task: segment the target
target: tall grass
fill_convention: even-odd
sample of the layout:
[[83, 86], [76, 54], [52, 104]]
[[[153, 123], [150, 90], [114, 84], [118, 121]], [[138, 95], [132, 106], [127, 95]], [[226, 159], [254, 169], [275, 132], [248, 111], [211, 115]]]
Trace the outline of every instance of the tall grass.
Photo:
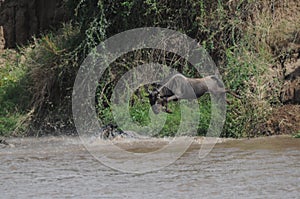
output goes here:
[[[234, 91], [242, 96], [241, 100], [228, 96], [227, 116], [222, 136], [233, 137], [255, 136], [260, 134], [260, 125], [265, 122], [272, 108], [278, 105], [281, 83], [280, 76], [270, 68], [281, 58], [286, 56], [293, 48], [290, 43], [299, 41], [299, 23], [294, 23], [299, 17], [299, 12], [290, 13], [297, 1], [252, 1], [248, 0], [232, 1], [176, 0], [172, 1], [132, 0], [113, 1], [103, 0], [67, 0], [67, 6], [73, 13], [73, 20], [59, 31], [46, 34], [40, 38], [36, 38], [29, 46], [22, 48], [21, 53], [25, 60], [23, 64], [7, 65], [1, 69], [1, 80], [0, 99], [4, 105], [1, 109], [1, 117], [12, 118], [5, 123], [1, 121], [2, 128], [7, 132], [15, 128], [21, 113], [27, 110], [21, 103], [30, 104], [29, 131], [30, 135], [52, 134], [74, 128], [72, 123], [71, 102], [71, 92], [78, 68], [84, 59], [100, 42], [113, 35], [129, 29], [148, 26], [158, 26], [178, 30], [197, 40], [209, 53], [216, 63], [223, 78], [226, 88]], [[103, 124], [114, 123], [110, 98], [114, 87], [123, 74], [134, 67], [144, 63], [155, 62], [169, 66], [190, 77], [199, 76], [187, 61], [167, 52], [142, 50], [129, 53], [118, 59], [107, 69], [99, 82], [96, 95], [97, 113]], [[134, 102], [130, 108], [130, 116], [132, 120], [142, 126], [147, 126], [150, 121], [148, 100], [145, 96], [145, 88], [138, 91], [132, 97]], [[170, 103], [174, 113], [168, 116], [165, 124], [158, 136], [171, 136], [176, 134], [181, 117], [180, 107], [178, 103]], [[199, 135], [204, 135], [208, 128], [211, 115], [210, 98], [205, 96], [200, 99], [200, 108], [199, 123], [197, 129]], [[22, 93], [32, 92], [32, 102], [28, 103], [30, 96]], [[9, 68], [13, 68], [15, 75], [11, 73]], [[31, 82], [23, 84], [24, 80]], [[24, 96], [29, 96], [23, 101]]]
[[56, 134], [60, 133], [62, 130], [68, 132], [72, 125], [71, 100], [71, 95], [74, 79], [75, 79], [78, 67], [78, 54], [73, 53], [80, 43], [79, 36], [79, 29], [70, 24], [65, 24], [64, 27], [57, 32], [49, 33], [44, 35], [40, 38], [34, 38], [33, 43], [29, 46], [21, 48], [21, 52], [25, 58], [24, 66], [27, 68], [29, 77], [31, 84], [29, 89], [32, 94], [31, 103], [31, 109], [27, 119], [30, 124], [27, 130], [27, 135], [41, 135], [49, 133]]
[[2, 53], [0, 58], [3, 63], [0, 68], [0, 124], [0, 136], [6, 135], [10, 135], [14, 132], [16, 128], [22, 129], [22, 122], [28, 110], [31, 95], [28, 92], [29, 83], [27, 77], [27, 70], [21, 62], [21, 58], [15, 51], [7, 50]]

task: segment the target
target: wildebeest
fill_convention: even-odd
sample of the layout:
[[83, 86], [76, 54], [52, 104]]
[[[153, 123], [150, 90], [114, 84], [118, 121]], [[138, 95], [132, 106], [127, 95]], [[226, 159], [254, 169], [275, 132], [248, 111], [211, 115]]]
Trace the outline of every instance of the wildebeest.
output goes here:
[[164, 112], [171, 113], [167, 106], [169, 101], [176, 101], [182, 99], [194, 99], [199, 98], [205, 94], [205, 93], [210, 92], [215, 94], [219, 93], [220, 94], [224, 94], [228, 92], [238, 97], [240, 97], [225, 89], [224, 85], [219, 78], [215, 75], [208, 76], [203, 78], [188, 78], [181, 74], [175, 74], [169, 78], [166, 82], [157, 89], [149, 93], [149, 99], [152, 110], [155, 114], [159, 113], [161, 108], [165, 108]]

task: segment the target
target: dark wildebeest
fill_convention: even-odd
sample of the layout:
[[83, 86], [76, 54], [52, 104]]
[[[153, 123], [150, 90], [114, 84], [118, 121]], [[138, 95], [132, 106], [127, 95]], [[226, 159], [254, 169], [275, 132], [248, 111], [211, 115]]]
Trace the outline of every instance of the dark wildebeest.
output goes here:
[[171, 77], [161, 86], [153, 91], [149, 93], [149, 98], [150, 104], [154, 113], [157, 114], [159, 113], [161, 108], [163, 107], [165, 108], [164, 112], [171, 113], [167, 106], [168, 102], [172, 101], [176, 101], [182, 99], [194, 99], [199, 98], [206, 93], [210, 92], [216, 94], [224, 94], [227, 92], [239, 98], [237, 95], [225, 89], [223, 84], [219, 78], [215, 75], [208, 76], [203, 78], [188, 78], [181, 74], [176, 74]]

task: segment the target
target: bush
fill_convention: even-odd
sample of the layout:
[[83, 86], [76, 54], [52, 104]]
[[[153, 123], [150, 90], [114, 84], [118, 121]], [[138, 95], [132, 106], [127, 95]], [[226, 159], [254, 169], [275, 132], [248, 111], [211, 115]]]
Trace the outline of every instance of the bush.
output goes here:
[[79, 36], [79, 29], [70, 24], [64, 24], [64, 27], [57, 32], [45, 34], [40, 38], [34, 38], [34, 42], [29, 46], [22, 48], [21, 51], [25, 59], [24, 65], [27, 69], [29, 78], [31, 83], [29, 88], [32, 94], [31, 105], [31, 113], [27, 119], [31, 122], [27, 131], [27, 135], [42, 135], [50, 133], [54, 134], [58, 134], [62, 132], [67, 133], [73, 131], [72, 123], [71, 100], [72, 89], [75, 77], [78, 69], [79, 53], [76, 49], [80, 45]]
[[[2, 123], [0, 128], [13, 129], [29, 103], [26, 93], [28, 89], [23, 85], [29, 85], [29, 90], [32, 94], [32, 104], [29, 120], [31, 125], [29, 131], [30, 135], [64, 132], [68, 129], [74, 129], [72, 122], [71, 93], [75, 77], [80, 64], [89, 53], [94, 51], [96, 46], [102, 41], [115, 34], [133, 28], [155, 26], [178, 30], [197, 40], [209, 53], [213, 57], [223, 78], [226, 88], [234, 91], [241, 96], [241, 100], [228, 96], [227, 116], [222, 136], [233, 137], [255, 136], [260, 134], [260, 125], [265, 122], [272, 108], [279, 104], [280, 87], [282, 83], [279, 76], [270, 69], [279, 59], [286, 57], [291, 50], [290, 42], [299, 42], [299, 24], [294, 23], [299, 17], [299, 12], [291, 12], [298, 1], [281, 2], [277, 1], [250, 1], [246, 0], [236, 1], [172, 0], [161, 0], [157, 1], [149, 0], [120, 0], [116, 1], [104, 0], [67, 0], [67, 5], [73, 13], [73, 19], [58, 32], [50, 32], [37, 39], [30, 45], [22, 49], [21, 53], [25, 58], [24, 65], [14, 64], [15, 76], [9, 72], [10, 65], [1, 69], [1, 87], [0, 91], [1, 109], [1, 118], [11, 118]], [[96, 109], [103, 124], [114, 123], [110, 99], [114, 87], [123, 74], [142, 63], [156, 62], [169, 66], [190, 77], [200, 77], [187, 61], [171, 53], [154, 50], [145, 49], [138, 51], [131, 52], [116, 60], [104, 73], [97, 89], [96, 98]], [[133, 97], [134, 102], [130, 108], [130, 118], [142, 126], [148, 125], [151, 121], [148, 101], [145, 97], [145, 90], [141, 89]], [[170, 103], [174, 113], [167, 116], [166, 122], [158, 136], [172, 136], [176, 134], [181, 117], [180, 107], [178, 103]], [[200, 122], [198, 126], [198, 135], [204, 135], [208, 128], [211, 115], [211, 106], [209, 97], [205, 96], [200, 99]], [[30, 80], [30, 84], [22, 82]]]
[[293, 137], [296, 138], [300, 138], [300, 129], [296, 134], [295, 133]]
[[0, 69], [0, 105], [1, 103], [0, 112], [0, 135], [11, 135], [21, 123], [28, 110], [31, 95], [28, 91], [29, 83], [27, 76], [27, 70], [21, 62], [21, 57], [15, 52], [11, 50], [7, 50], [2, 52], [0, 60], [3, 62]]

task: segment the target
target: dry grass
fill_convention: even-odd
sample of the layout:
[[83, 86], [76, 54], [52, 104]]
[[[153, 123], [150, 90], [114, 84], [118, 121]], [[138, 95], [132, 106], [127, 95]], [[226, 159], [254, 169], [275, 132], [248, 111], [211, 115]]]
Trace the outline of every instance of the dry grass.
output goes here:
[[[70, 93], [76, 72], [73, 65], [80, 62], [91, 48], [104, 38], [104, 33], [111, 34], [134, 27], [136, 22], [140, 26], [159, 26], [182, 30], [199, 41], [209, 52], [219, 66], [227, 87], [243, 96], [242, 102], [231, 98], [232, 103], [228, 107], [227, 127], [226, 131], [230, 132], [225, 136], [245, 136], [245, 132], [259, 133], [259, 126], [266, 122], [274, 106], [278, 106], [280, 94], [286, 68], [282, 63], [294, 52], [300, 51], [300, 2], [296, 0], [263, 0], [259, 1], [247, 0], [240, 0], [218, 1], [211, 2], [195, 0], [177, 1], [149, 1], [144, 5], [130, 0], [135, 7], [129, 8], [119, 7], [119, 2], [109, 1], [104, 6], [107, 13], [109, 25], [103, 22], [103, 15], [95, 15], [99, 10], [82, 15], [78, 14], [85, 24], [77, 29], [70, 26], [55, 34], [48, 34], [39, 39], [35, 39], [31, 45], [23, 49], [22, 53], [26, 59], [25, 64], [30, 71], [31, 86], [30, 88], [33, 95], [31, 115], [31, 122], [38, 121], [37, 126], [50, 125], [55, 131], [60, 128], [62, 117], [66, 120], [70, 119], [66, 113], [70, 107]], [[145, 54], [136, 52], [136, 56], [139, 61], [132, 60], [128, 53], [126, 62], [117, 60], [114, 67], [108, 73], [107, 82], [99, 86], [99, 95], [105, 103], [102, 108], [108, 106], [109, 92], [114, 83], [118, 81], [121, 72], [129, 70], [133, 66], [140, 64]], [[194, 72], [188, 68], [184, 60], [174, 59], [163, 61], [154, 56], [153, 60], [172, 65], [181, 72], [194, 76]], [[100, 117], [109, 118], [107, 113], [100, 112]], [[92, 5], [89, 1], [83, 0], [81, 4]], [[76, 41], [76, 36], [82, 37], [84, 41]], [[78, 57], [73, 57], [70, 53], [76, 51]], [[84, 46], [75, 45], [69, 42], [74, 41]], [[284, 121], [279, 124], [282, 125], [288, 122]]]
[[263, 0], [265, 1], [259, 1], [251, 4], [249, 9], [251, 13], [251, 17], [249, 21], [253, 24], [249, 26], [249, 27], [255, 36], [259, 38], [257, 46], [260, 46], [265, 43], [268, 45], [275, 55], [279, 55], [282, 53], [289, 51], [293, 49], [300, 49], [300, 2], [296, 0], [292, 0], [284, 1], [280, 0], [272, 1]]
[[270, 116], [265, 124], [261, 126], [263, 134], [268, 135], [289, 134], [295, 134], [300, 131], [300, 114], [299, 116], [300, 109], [300, 105], [286, 105], [284, 106], [277, 108], [279, 109], [274, 109], [271, 116]]

